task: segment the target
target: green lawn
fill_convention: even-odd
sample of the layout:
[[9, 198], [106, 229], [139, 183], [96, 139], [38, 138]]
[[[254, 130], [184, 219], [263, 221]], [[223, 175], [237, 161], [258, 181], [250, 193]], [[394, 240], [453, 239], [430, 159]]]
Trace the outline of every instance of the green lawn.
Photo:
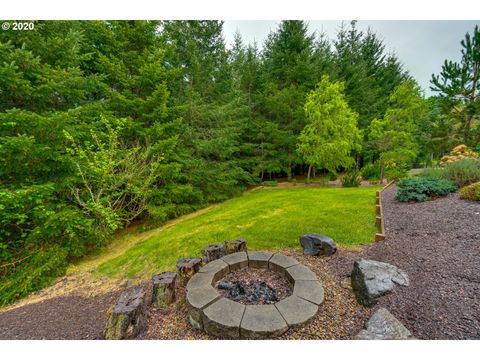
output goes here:
[[274, 188], [254, 191], [220, 204], [197, 216], [186, 219], [132, 246], [118, 256], [101, 263], [97, 270], [100, 275], [133, 277], [138, 276], [149, 276], [162, 271], [174, 270], [178, 258], [199, 255], [201, 248], [209, 244], [222, 243], [226, 240], [244, 237], [248, 242], [248, 248], [253, 250], [291, 248], [299, 248], [299, 236], [308, 232], [317, 232], [332, 237], [339, 245], [352, 246], [373, 242], [375, 233], [375, 207], [374, 203], [376, 187], [366, 188]]

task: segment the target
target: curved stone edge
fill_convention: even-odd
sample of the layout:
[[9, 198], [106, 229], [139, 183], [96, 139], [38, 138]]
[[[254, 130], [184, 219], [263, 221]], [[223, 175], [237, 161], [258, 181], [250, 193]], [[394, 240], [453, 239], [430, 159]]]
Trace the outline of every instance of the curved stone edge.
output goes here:
[[[299, 327], [311, 321], [318, 312], [319, 305], [323, 302], [324, 296], [323, 288], [316, 276], [309, 268], [299, 263], [296, 259], [285, 255], [259, 251], [233, 253], [211, 262], [201, 268], [197, 274], [193, 276], [187, 285], [187, 303], [189, 307], [189, 320], [194, 328], [202, 329], [211, 335], [223, 338], [241, 338], [260, 339], [277, 337], [287, 331], [289, 327]], [[294, 285], [293, 294], [277, 303], [270, 305], [244, 305], [223, 297], [213, 288], [213, 283], [229, 273], [246, 267], [270, 269], [286, 276]]]

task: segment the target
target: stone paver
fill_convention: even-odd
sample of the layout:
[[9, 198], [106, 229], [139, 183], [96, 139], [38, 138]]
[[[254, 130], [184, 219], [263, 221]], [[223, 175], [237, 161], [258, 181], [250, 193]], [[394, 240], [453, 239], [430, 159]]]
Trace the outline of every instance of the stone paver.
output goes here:
[[279, 336], [288, 330], [288, 326], [275, 305], [247, 305], [240, 327], [240, 335], [245, 338], [254, 339], [269, 338]]
[[221, 259], [229, 265], [230, 272], [231, 272], [242, 269], [248, 267], [248, 258], [246, 252], [236, 252], [238, 253], [233, 253], [223, 257]]
[[198, 273], [193, 276], [187, 284], [186, 288], [187, 290], [188, 291], [192, 289], [199, 288], [206, 288], [210, 287], [213, 283], [215, 275], [215, 273], [208, 272], [210, 273]]
[[221, 298], [204, 309], [204, 330], [209, 334], [223, 338], [233, 338], [235, 339], [240, 337], [240, 326], [246, 306], [237, 302], [225, 298]]
[[317, 281], [308, 281], [300, 280], [295, 282], [293, 294], [297, 296], [313, 303], [319, 305], [323, 302], [324, 298], [324, 290], [321, 284]]
[[273, 253], [269, 252], [253, 251], [249, 251], [248, 254], [249, 263], [249, 267], [255, 268], [259, 268], [268, 269], [268, 262], [273, 255]]
[[282, 273], [286, 275], [286, 273], [285, 269], [295, 265], [298, 265], [299, 263], [297, 260], [289, 256], [287, 256], [280, 254], [275, 254], [269, 261], [269, 268], [275, 271]]
[[293, 266], [286, 269], [287, 273], [287, 274], [293, 282], [304, 280], [317, 280], [316, 275], [309, 269], [305, 266], [300, 264]]
[[229, 273], [229, 266], [227, 263], [220, 259], [211, 262], [200, 268], [199, 273], [214, 273], [213, 282], [217, 281]]
[[289, 326], [295, 327], [300, 326], [309, 322], [316, 314], [318, 310], [318, 306], [312, 303], [297, 296], [293, 295], [282, 300], [275, 304], [276, 307]]
[[211, 287], [200, 287], [187, 290], [186, 298], [189, 309], [189, 320], [191, 324], [194, 328], [201, 329], [203, 328], [203, 308], [212, 303], [220, 298], [219, 294], [214, 288], [210, 286]]

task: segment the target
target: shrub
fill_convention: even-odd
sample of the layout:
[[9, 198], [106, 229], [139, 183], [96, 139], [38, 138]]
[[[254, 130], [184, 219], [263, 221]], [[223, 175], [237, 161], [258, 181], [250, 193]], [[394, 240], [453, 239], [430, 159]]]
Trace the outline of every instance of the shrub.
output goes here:
[[454, 183], [459, 187], [463, 187], [472, 183], [480, 181], [480, 161], [472, 159], [465, 159], [467, 158], [452, 162], [445, 166], [443, 173], [442, 178], [450, 180]]
[[361, 173], [358, 169], [354, 169], [354, 170], [347, 171], [342, 178], [342, 186], [345, 187], [357, 187], [360, 185], [361, 181]]
[[463, 159], [471, 159], [476, 160], [479, 158], [479, 154], [469, 148], [465, 145], [461, 144], [452, 149], [452, 151], [447, 155], [443, 156], [441, 160], [440, 161], [440, 166], [445, 166], [453, 163]]
[[278, 182], [276, 181], [264, 181], [261, 183], [264, 187], [265, 186], [273, 187], [278, 186]]
[[408, 172], [406, 168], [403, 168], [398, 167], [394, 168], [387, 168], [385, 171], [385, 176], [389, 181], [393, 180], [397, 181], [407, 176], [408, 174]]
[[428, 167], [430, 168], [426, 168], [419, 174], [417, 175], [420, 177], [435, 178], [438, 179], [444, 179], [444, 169], [442, 168], [438, 168]]
[[380, 179], [381, 171], [380, 165], [377, 163], [368, 163], [362, 168], [361, 173], [362, 177], [364, 180], [373, 181], [377, 181]]
[[452, 192], [455, 192], [457, 189], [451, 181], [447, 180], [431, 178], [418, 177], [414, 178], [405, 178], [397, 183], [397, 189], [396, 200], [401, 202], [416, 201], [423, 201], [434, 198], [447, 195]]
[[460, 197], [463, 199], [473, 201], [480, 201], [480, 182], [477, 182], [470, 185], [463, 187], [460, 192]]

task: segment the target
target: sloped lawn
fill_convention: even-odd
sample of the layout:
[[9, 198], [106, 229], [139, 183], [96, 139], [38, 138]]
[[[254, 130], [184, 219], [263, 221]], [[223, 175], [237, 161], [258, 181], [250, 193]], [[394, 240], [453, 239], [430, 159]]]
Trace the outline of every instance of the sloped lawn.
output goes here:
[[285, 248], [299, 247], [299, 236], [308, 232], [317, 232], [332, 237], [339, 245], [350, 246], [372, 243], [375, 233], [375, 207], [374, 203], [376, 187], [363, 188], [276, 188], [257, 190], [214, 206], [198, 215], [184, 220], [130, 247], [120, 255], [103, 263], [96, 270], [101, 275], [128, 277], [146, 277], [162, 271], [175, 270], [176, 261], [182, 257], [199, 256], [201, 248], [209, 244], [222, 243], [226, 240], [242, 237], [248, 239], [248, 248], [252, 250], [273, 250]]

